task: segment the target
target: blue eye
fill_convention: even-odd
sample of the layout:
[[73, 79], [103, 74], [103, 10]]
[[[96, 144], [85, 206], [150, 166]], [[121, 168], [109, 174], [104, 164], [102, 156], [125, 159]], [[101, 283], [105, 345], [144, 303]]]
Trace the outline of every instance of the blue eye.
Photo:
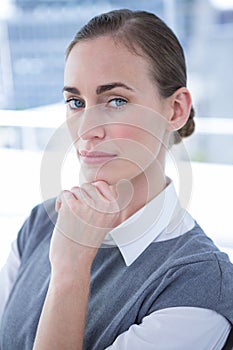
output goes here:
[[114, 98], [112, 99], [108, 102], [111, 107], [115, 108], [119, 108], [126, 104], [127, 104], [127, 100], [126, 100], [122, 98]]
[[85, 105], [83, 101], [79, 99], [75, 98], [71, 98], [67, 100], [66, 99], [65, 103], [68, 104], [71, 109], [79, 109], [84, 107]]

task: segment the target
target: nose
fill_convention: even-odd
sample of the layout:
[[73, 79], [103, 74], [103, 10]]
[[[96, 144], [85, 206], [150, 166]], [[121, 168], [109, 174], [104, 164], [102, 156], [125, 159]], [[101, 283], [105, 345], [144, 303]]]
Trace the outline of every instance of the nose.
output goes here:
[[101, 115], [100, 108], [97, 106], [84, 110], [82, 113], [77, 131], [78, 137], [79, 138], [83, 140], [96, 139], [103, 139], [105, 136], [105, 127], [103, 119], [103, 116]]

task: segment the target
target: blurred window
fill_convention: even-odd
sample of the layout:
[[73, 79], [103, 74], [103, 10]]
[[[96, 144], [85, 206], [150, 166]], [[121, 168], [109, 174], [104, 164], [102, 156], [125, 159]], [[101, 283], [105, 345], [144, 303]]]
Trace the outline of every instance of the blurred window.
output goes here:
[[[0, 109], [23, 110], [58, 103], [62, 99], [61, 91], [63, 84], [63, 75], [66, 47], [76, 32], [89, 18], [98, 13], [116, 8], [127, 7], [133, 9], [143, 9], [154, 12], [163, 18], [172, 28], [179, 38], [185, 50], [188, 70], [188, 84], [193, 96], [193, 102], [196, 112], [196, 133], [185, 141], [192, 160], [231, 164], [233, 163], [232, 113], [233, 109], [232, 89], [233, 73], [232, 67], [233, 55], [233, 7], [228, 5], [230, 1], [211, 0], [207, 1], [197, 0], [163, 0], [153, 1], [141, 0], [137, 2], [118, 0], [90, 1], [60, 0], [5, 0], [0, 6]], [[0, 147], [42, 149], [51, 133], [41, 121], [41, 125], [36, 126], [37, 130], [29, 129], [22, 130], [28, 126], [19, 127], [18, 123], [7, 127], [7, 115], [0, 130], [1, 138]], [[0, 111], [2, 118], [5, 111]], [[36, 140], [29, 136], [33, 134]], [[25, 141], [25, 137], [30, 139]]]

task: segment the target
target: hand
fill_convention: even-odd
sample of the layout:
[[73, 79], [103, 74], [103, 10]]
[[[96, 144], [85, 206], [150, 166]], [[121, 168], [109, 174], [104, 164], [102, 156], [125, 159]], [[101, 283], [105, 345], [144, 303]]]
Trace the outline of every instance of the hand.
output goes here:
[[102, 180], [92, 184], [85, 184], [80, 187], [74, 187], [69, 191], [63, 191], [58, 198], [56, 202], [56, 209], [58, 213], [58, 217], [51, 242], [50, 251], [50, 259], [53, 267], [61, 266], [61, 262], [65, 265], [69, 259], [73, 263], [77, 256], [77, 252], [82, 255], [84, 260], [84, 254], [88, 259], [93, 260], [96, 253], [105, 236], [111, 229], [117, 225], [120, 211], [116, 198], [116, 194], [112, 191], [107, 183]]

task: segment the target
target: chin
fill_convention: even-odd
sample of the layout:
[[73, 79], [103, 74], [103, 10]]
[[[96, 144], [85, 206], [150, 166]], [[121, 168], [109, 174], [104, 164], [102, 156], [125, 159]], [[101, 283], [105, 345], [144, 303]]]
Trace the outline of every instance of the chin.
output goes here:
[[95, 171], [92, 169], [81, 169], [79, 176], [79, 179], [80, 185], [84, 183], [92, 183], [98, 181], [104, 181], [108, 184], [113, 186], [118, 184], [119, 182], [123, 180], [127, 180], [131, 182], [132, 180], [137, 178], [142, 174], [141, 170], [137, 169], [132, 169], [135, 171], [126, 171], [128, 169], [121, 169], [125, 171], [119, 171], [119, 167], [118, 169], [103, 169], [99, 171]]
[[131, 180], [140, 176], [143, 172], [141, 168], [136, 164], [131, 161], [121, 160], [123, 159], [119, 159], [103, 164], [104, 165], [93, 166], [82, 163], [80, 169], [80, 184], [85, 183], [90, 183], [98, 181], [104, 181], [110, 185], [116, 185], [119, 181], [123, 180], [127, 180], [131, 181]]
[[80, 171], [79, 177], [79, 181], [80, 185], [84, 183], [91, 183], [99, 181], [104, 181], [110, 185], [113, 185], [115, 182], [113, 178], [107, 174], [101, 173], [97, 173], [93, 171]]
[[84, 175], [80, 173], [79, 178], [79, 182], [81, 186], [84, 183], [93, 183], [99, 181], [105, 181], [107, 184], [111, 185], [115, 185], [122, 179], [113, 179], [112, 177], [104, 176], [92, 176]]

